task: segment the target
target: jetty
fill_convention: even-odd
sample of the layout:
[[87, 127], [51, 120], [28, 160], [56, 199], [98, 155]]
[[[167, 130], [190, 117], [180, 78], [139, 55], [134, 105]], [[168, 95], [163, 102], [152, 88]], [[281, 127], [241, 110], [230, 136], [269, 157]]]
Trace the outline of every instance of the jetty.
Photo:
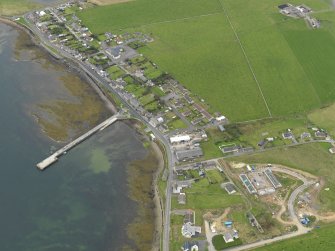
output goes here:
[[57, 161], [61, 155], [65, 154], [67, 151], [79, 144], [94, 134], [99, 131], [101, 131], [112, 124], [118, 120], [124, 118], [119, 115], [120, 114], [115, 114], [115, 115], [109, 118], [103, 122], [93, 128], [81, 136], [74, 140], [51, 155], [36, 165], [40, 170], [44, 170], [45, 169], [49, 166]]

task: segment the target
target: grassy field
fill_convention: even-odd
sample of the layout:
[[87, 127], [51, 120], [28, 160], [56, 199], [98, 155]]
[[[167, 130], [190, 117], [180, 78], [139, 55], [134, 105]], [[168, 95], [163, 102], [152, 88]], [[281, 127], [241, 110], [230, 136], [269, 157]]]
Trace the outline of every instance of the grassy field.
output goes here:
[[330, 251], [334, 250], [334, 241], [333, 237], [335, 232], [335, 224], [327, 225], [321, 227], [320, 229], [316, 229], [309, 233], [305, 235], [291, 239], [283, 241], [267, 246], [261, 248], [257, 248], [257, 251], [283, 251], [296, 250], [313, 251], [315, 250]]
[[23, 13], [36, 8], [40, 7], [41, 5], [34, 2], [30, 0], [0, 0], [0, 15], [11, 15]]
[[[155, 41], [140, 50], [156, 63], [162, 71], [167, 71], [179, 80], [186, 87], [206, 100], [210, 105], [210, 111], [220, 111], [233, 121], [242, 121], [270, 116], [265, 104], [266, 102], [273, 116], [305, 112], [329, 104], [335, 100], [335, 92], [332, 86], [335, 77], [329, 73], [335, 66], [334, 58], [335, 54], [334, 40], [335, 30], [332, 25], [335, 20], [335, 12], [324, 12], [315, 14], [322, 20], [322, 30], [311, 30], [304, 21], [287, 18], [278, 13], [277, 7], [282, 1], [253, 0], [245, 2], [241, 0], [211, 1], [196, 0], [188, 1], [137, 0], [133, 2], [92, 9], [79, 13], [84, 22], [96, 33], [107, 31], [115, 31], [126, 28], [130, 31], [142, 31], [154, 37]], [[327, 10], [331, 6], [325, 1], [307, 0], [303, 2], [315, 10]], [[230, 25], [229, 20], [238, 35], [247, 57], [247, 61]], [[258, 86], [249, 68], [248, 60], [258, 81]], [[302, 4], [300, 1], [294, 0], [290, 3]], [[223, 10], [230, 15], [228, 19]], [[262, 99], [261, 90], [264, 96]]]
[[136, 27], [150, 23], [162, 22], [167, 20], [178, 19], [212, 13], [221, 11], [220, 6], [217, 0], [172, 0], [168, 1], [160, 0], [137, 0], [130, 2], [114, 5], [98, 7], [79, 13], [79, 17], [89, 26], [94, 33], [102, 33], [106, 31], [113, 31], [126, 28]]
[[[244, 203], [242, 197], [239, 195], [228, 195], [226, 191], [220, 187], [220, 183], [210, 184], [207, 178], [203, 178], [198, 182], [192, 184], [192, 187], [185, 190], [186, 194], [187, 194], [186, 205], [181, 205], [177, 204], [177, 199], [175, 196], [172, 201], [172, 208], [199, 209], [210, 209], [223, 208], [235, 205], [239, 205]], [[216, 171], [209, 171], [212, 172], [218, 172]]]
[[335, 194], [331, 191], [335, 191], [335, 174], [334, 170], [335, 164], [335, 157], [328, 152], [329, 144], [325, 143], [315, 143], [311, 144], [279, 149], [251, 155], [228, 159], [234, 161], [239, 161], [247, 163], [269, 163], [280, 164], [305, 171], [320, 177], [324, 178], [326, 182], [325, 187], [329, 187], [330, 191], [321, 190], [319, 201], [323, 210], [335, 210]]
[[308, 115], [309, 120], [315, 124], [325, 129], [333, 136], [335, 136], [335, 106], [333, 103], [333, 105], [320, 109], [313, 111]]

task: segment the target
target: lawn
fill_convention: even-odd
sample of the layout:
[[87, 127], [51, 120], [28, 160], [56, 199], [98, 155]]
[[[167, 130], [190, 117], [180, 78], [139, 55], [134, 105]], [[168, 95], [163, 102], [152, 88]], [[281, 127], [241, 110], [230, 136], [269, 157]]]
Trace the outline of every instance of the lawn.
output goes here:
[[319, 201], [323, 210], [335, 210], [335, 188], [335, 157], [328, 152], [329, 144], [325, 143], [313, 143], [311, 144], [298, 146], [273, 150], [270, 150], [266, 152], [245, 156], [230, 158], [228, 159], [232, 161], [240, 161], [246, 163], [269, 163], [280, 164], [305, 171], [325, 179], [326, 181], [325, 187], [329, 187], [330, 191], [321, 190]]
[[259, 248], [257, 248], [257, 251], [280, 251], [297, 250], [312, 251], [319, 250], [326, 251], [330, 251], [334, 250], [334, 242], [335, 224], [325, 225], [318, 229], [313, 230], [309, 233], [305, 235], [297, 237], [287, 240], [275, 243], [271, 245]]
[[242, 205], [244, 202], [240, 195], [228, 195], [225, 190], [221, 188], [219, 183], [215, 184], [210, 184], [207, 178], [202, 178], [201, 180], [193, 184], [191, 188], [185, 189], [185, 192], [187, 196], [186, 205], [178, 205], [175, 196], [172, 201], [172, 208], [186, 208], [202, 210], [203, 209], [213, 209], [229, 207], [236, 205]]
[[181, 119], [177, 118], [173, 119], [167, 123], [168, 127], [172, 130], [178, 129], [187, 128], [187, 126]]

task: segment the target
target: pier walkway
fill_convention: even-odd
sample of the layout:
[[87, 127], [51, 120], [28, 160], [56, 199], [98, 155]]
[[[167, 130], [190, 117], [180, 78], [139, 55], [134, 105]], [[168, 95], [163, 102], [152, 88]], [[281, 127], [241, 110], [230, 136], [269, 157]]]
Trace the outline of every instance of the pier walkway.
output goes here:
[[66, 152], [97, 132], [102, 130], [109, 126], [115, 122], [120, 119], [122, 119], [125, 117], [118, 115], [120, 114], [115, 114], [115, 115], [109, 118], [103, 122], [81, 136], [71, 142], [51, 155], [36, 165], [41, 170], [43, 170], [58, 160], [59, 156], [60, 156], [66, 153]]

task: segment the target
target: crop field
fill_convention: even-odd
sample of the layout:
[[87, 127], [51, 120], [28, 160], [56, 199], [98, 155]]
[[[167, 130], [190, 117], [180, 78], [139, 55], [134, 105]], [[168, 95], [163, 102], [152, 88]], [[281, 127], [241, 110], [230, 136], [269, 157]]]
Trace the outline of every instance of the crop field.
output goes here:
[[314, 251], [315, 250], [330, 251], [334, 250], [334, 243], [333, 239], [335, 231], [335, 224], [330, 225], [326, 225], [321, 227], [320, 229], [316, 229], [305, 235], [287, 240], [275, 243], [271, 245], [259, 248], [257, 248], [257, 251], [273, 251], [294, 250]]
[[[79, 16], [90, 29], [97, 34], [107, 31], [117, 31], [122, 28], [131, 31], [141, 31], [152, 36], [156, 40], [139, 50], [157, 64], [160, 70], [168, 72], [186, 87], [206, 100], [212, 112], [219, 111], [226, 115], [231, 121], [242, 121], [260, 118], [306, 112], [331, 103], [335, 100], [334, 77], [330, 72], [335, 66], [335, 30], [331, 24], [335, 21], [335, 11], [329, 11], [330, 5], [325, 1], [307, 0], [303, 2], [317, 12], [315, 15], [321, 19], [322, 29], [312, 31], [303, 20], [292, 19], [279, 14], [277, 6], [283, 1], [253, 0], [249, 1], [235, 0], [222, 0], [162, 1], [138, 0], [133, 2], [90, 9], [79, 13]], [[301, 4], [301, 1], [293, 0], [291, 4]]]

